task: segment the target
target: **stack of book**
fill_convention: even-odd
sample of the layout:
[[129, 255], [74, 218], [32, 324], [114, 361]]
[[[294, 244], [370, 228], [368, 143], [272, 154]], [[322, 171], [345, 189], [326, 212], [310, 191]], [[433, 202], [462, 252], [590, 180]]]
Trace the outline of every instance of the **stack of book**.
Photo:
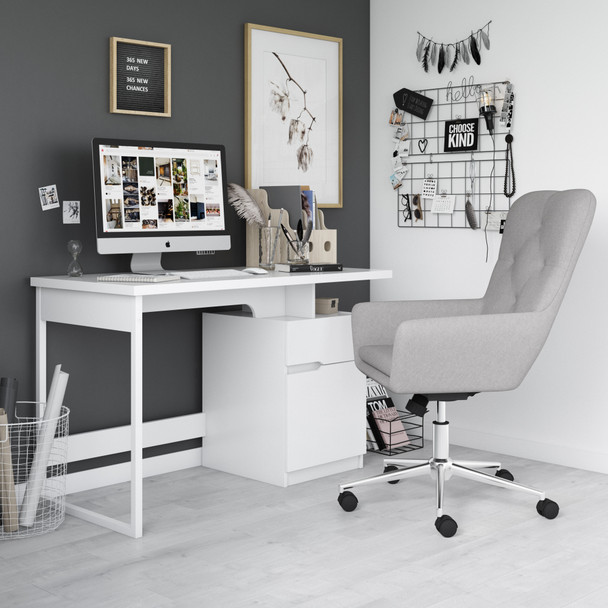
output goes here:
[[384, 387], [368, 377], [367, 382], [367, 398], [366, 402], [367, 418], [367, 450], [380, 451], [386, 450], [390, 452], [397, 448], [401, 448], [409, 444], [409, 439], [399, 413]]

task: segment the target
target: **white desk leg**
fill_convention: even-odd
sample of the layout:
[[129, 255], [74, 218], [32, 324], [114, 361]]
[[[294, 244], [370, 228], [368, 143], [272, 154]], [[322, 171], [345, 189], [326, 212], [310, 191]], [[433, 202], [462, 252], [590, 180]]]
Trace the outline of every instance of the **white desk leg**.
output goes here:
[[36, 287], [36, 316], [37, 320], [36, 327], [36, 390], [37, 400], [40, 404], [46, 401], [46, 374], [47, 352], [47, 327], [46, 322], [43, 318], [42, 313], [42, 288]]
[[143, 533], [143, 322], [142, 301], [141, 297], [137, 297], [134, 302], [134, 306], [131, 333], [131, 537], [140, 538]]

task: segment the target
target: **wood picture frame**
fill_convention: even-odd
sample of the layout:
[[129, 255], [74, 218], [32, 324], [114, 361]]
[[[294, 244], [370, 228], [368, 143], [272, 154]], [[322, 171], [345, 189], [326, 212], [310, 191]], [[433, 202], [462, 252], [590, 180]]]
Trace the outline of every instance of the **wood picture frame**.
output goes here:
[[247, 188], [258, 188], [264, 186], [308, 184], [315, 193], [318, 207], [339, 208], [343, 206], [343, 183], [342, 72], [343, 40], [339, 38], [247, 23], [245, 27], [245, 183]]
[[167, 117], [171, 117], [171, 45], [116, 37], [110, 37], [110, 112], [115, 113]]

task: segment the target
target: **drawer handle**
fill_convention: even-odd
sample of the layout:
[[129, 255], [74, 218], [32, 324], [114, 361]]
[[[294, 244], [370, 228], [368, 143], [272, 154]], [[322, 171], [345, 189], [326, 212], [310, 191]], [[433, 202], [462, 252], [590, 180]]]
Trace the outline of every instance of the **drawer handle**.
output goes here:
[[287, 374], [293, 374], [304, 373], [318, 370], [323, 364], [317, 360], [316, 362], [287, 366]]

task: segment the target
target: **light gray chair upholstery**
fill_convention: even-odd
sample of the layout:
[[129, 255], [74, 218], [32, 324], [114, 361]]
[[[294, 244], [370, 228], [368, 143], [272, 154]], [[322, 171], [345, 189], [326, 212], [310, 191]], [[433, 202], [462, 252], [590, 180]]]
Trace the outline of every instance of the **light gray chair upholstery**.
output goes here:
[[[511, 474], [500, 468], [500, 463], [460, 463], [449, 458], [448, 424], [445, 418], [446, 402], [465, 399], [479, 392], [512, 390], [520, 385], [543, 347], [562, 301], [592, 222], [596, 204], [594, 195], [585, 189], [564, 191], [538, 191], [524, 195], [513, 204], [507, 218], [498, 259], [483, 298], [463, 300], [374, 302], [359, 304], [353, 309], [352, 318], [355, 363], [361, 371], [394, 393], [414, 395], [414, 402], [437, 401], [437, 419], [433, 426], [433, 457], [428, 460], [386, 459], [384, 475], [341, 485], [340, 503], [345, 511], [356, 509], [357, 499], [350, 490], [355, 486], [402, 479], [430, 472], [437, 480], [437, 529], [445, 536], [453, 536], [458, 526], [442, 509], [444, 480], [453, 474], [492, 484], [528, 492], [538, 497], [537, 512], [552, 520], [560, 509], [540, 491], [513, 483]], [[479, 472], [478, 468], [499, 468], [496, 475]]]

